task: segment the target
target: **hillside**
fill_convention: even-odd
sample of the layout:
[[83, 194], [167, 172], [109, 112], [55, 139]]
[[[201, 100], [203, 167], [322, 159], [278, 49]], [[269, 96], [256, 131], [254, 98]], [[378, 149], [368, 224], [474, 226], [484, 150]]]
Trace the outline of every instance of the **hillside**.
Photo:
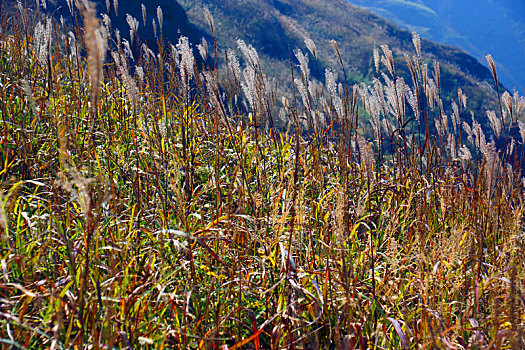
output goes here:
[[[406, 73], [406, 80], [410, 82], [402, 56], [405, 52], [412, 56], [414, 51], [410, 32], [402, 29], [378, 16], [350, 4], [344, 0], [263, 0], [259, 1], [213, 0], [181, 0], [180, 3], [187, 12], [191, 22], [196, 24], [202, 31], [207, 31], [207, 24], [203, 14], [203, 9], [208, 7], [215, 19], [219, 44], [226, 46], [236, 46], [235, 40], [239, 38], [254, 46], [260, 53], [268, 72], [282, 81], [286, 81], [289, 70], [289, 61], [290, 51], [297, 47], [307, 51], [303, 38], [311, 38], [316, 43], [319, 62], [319, 67], [312, 64], [313, 76], [324, 77], [324, 67], [339, 67], [337, 60], [329, 40], [336, 40], [351, 83], [355, 83], [372, 80], [375, 71], [372, 54], [374, 47], [386, 44], [392, 48], [400, 69]], [[455, 97], [457, 89], [461, 87], [468, 95], [470, 108], [483, 118], [485, 109], [495, 103], [492, 78], [489, 70], [475, 59], [457, 48], [436, 44], [427, 40], [422, 40], [422, 51], [426, 61], [438, 60], [441, 64], [443, 99], [447, 108], [451, 98]], [[339, 77], [344, 75], [339, 70]]]
[[525, 59], [525, 4], [521, 1], [502, 0], [498, 1], [480, 0], [455, 1], [449, 0], [435, 1], [431, 0], [348, 0], [353, 4], [361, 6], [388, 19], [405, 28], [415, 30], [428, 39], [441, 43], [457, 46], [465, 50], [484, 63], [484, 58], [488, 53], [492, 54], [497, 63], [500, 74], [501, 82], [510, 89], [516, 88], [520, 91], [525, 91], [525, 72], [523, 63]]

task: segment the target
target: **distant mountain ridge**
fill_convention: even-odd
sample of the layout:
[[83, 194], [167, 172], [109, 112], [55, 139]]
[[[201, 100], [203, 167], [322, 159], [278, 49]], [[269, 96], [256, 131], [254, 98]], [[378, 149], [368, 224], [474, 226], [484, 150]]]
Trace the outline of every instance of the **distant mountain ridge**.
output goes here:
[[511, 90], [515, 88], [525, 93], [525, 2], [510, 0], [464, 0], [460, 1], [442, 0], [347, 0], [351, 3], [362, 7], [386, 18], [405, 28], [412, 29], [429, 39], [438, 42], [457, 46], [465, 50], [484, 63], [484, 56], [490, 53], [496, 61], [501, 81]]

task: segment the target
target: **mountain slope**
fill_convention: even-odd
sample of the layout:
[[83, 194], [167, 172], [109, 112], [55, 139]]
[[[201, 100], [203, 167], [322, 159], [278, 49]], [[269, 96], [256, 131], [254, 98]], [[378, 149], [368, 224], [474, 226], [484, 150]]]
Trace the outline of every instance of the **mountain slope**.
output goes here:
[[[219, 44], [230, 46], [236, 46], [235, 40], [239, 38], [254, 46], [267, 62], [266, 67], [272, 75], [284, 80], [289, 79], [289, 61], [290, 51], [297, 47], [305, 49], [304, 38], [311, 38], [316, 43], [320, 67], [313, 72], [314, 76], [324, 77], [323, 67], [338, 67], [338, 62], [330, 46], [331, 38], [337, 41], [350, 82], [370, 81], [375, 72], [372, 54], [374, 47], [387, 43], [401, 61], [404, 53], [413, 55], [414, 51], [410, 32], [400, 28], [376, 15], [352, 5], [346, 0], [210, 0], [180, 0], [191, 21], [204, 31], [208, 28], [203, 14], [204, 8], [209, 8], [215, 19]], [[422, 40], [422, 48], [425, 59], [429, 61], [436, 59], [441, 62], [442, 72], [442, 84], [445, 103], [454, 96], [459, 86], [468, 92], [470, 108], [480, 111], [495, 102], [494, 91], [489, 87], [493, 80], [488, 69], [466, 53], [453, 47], [435, 44], [427, 40]], [[399, 68], [406, 65], [398, 64]]]
[[390, 20], [405, 28], [413, 29], [431, 40], [460, 47], [473, 55], [482, 62], [488, 53], [492, 54], [498, 65], [499, 74], [502, 81], [508, 88], [525, 91], [525, 71], [524, 67], [525, 57], [525, 3], [521, 1], [503, 0], [494, 1], [488, 0], [468, 0], [462, 1], [442, 0], [438, 1], [430, 0], [347, 0], [353, 4], [361, 6]]

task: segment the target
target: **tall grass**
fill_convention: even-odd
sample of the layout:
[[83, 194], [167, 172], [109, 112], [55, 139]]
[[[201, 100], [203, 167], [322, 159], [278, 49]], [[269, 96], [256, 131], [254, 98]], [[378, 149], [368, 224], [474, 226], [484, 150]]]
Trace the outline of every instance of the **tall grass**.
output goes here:
[[[255, 49], [239, 40], [242, 65], [234, 49], [224, 53], [213, 42], [215, 63], [225, 54], [225, 65], [216, 70], [199, 64], [186, 38], [173, 45], [162, 41], [162, 11], [158, 11], [158, 54], [141, 43], [137, 32], [129, 43], [97, 19], [89, 6], [70, 7], [81, 27], [69, 28], [51, 19], [35, 19], [36, 27], [28, 29], [27, 12], [3, 20], [0, 33], [1, 159], [0, 229], [1, 235], [0, 341], [2, 346], [19, 349], [116, 348], [328, 349], [393, 348], [518, 349], [524, 347], [524, 192], [522, 161], [525, 128], [520, 119], [525, 99], [503, 92], [500, 111], [488, 113], [495, 132], [489, 136], [477, 121], [484, 117], [468, 113], [467, 94], [460, 90], [448, 117], [441, 97], [439, 63], [427, 63], [414, 33], [415, 56], [405, 58], [411, 81], [397, 75], [392, 52], [386, 45], [373, 53], [378, 76], [370, 86], [347, 86], [327, 68], [325, 83], [312, 80], [309, 71], [318, 49], [308, 38], [309, 55], [297, 49], [291, 58], [290, 77], [294, 83], [293, 96], [281, 97], [263, 71]], [[213, 34], [214, 24], [210, 13], [206, 14]], [[336, 42], [332, 45], [343, 67]]]

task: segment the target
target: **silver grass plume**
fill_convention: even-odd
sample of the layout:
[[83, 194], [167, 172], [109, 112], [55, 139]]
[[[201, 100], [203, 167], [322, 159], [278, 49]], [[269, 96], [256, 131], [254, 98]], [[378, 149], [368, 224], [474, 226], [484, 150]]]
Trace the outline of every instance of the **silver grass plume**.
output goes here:
[[110, 32], [111, 30], [111, 21], [110, 17], [106, 14], [102, 14], [102, 19], [107, 31]]
[[416, 32], [412, 32], [412, 41], [416, 50], [417, 56], [420, 57], [421, 57], [421, 40], [420, 36]]
[[205, 38], [203, 36], [202, 41], [202, 43], [197, 45], [197, 50], [198, 48], [199, 53], [204, 60], [206, 60], [208, 55], [208, 44]]
[[239, 39], [238, 38], [237, 43], [239, 48], [245, 57], [250, 63], [252, 67], [256, 68], [260, 66], [260, 63], [258, 54], [256, 50], [250, 45], [246, 45], [246, 44], [243, 40]]
[[471, 152], [470, 151], [468, 147], [464, 145], [462, 145], [460, 149], [460, 152], [459, 157], [461, 161], [464, 168], [466, 167], [466, 163], [468, 163], [472, 158]]
[[504, 106], [506, 107], [511, 119], [511, 123], [513, 120], [514, 112], [514, 108], [513, 99], [509, 92], [507, 91], [505, 91], [502, 96], [501, 98]]
[[144, 71], [142, 67], [141, 66], [137, 66], [135, 69], [135, 73], [137, 76], [140, 82], [143, 83], [144, 81]]
[[[213, 105], [213, 106], [218, 109], [216, 110], [223, 111], [222, 104], [220, 99], [219, 90], [217, 82], [215, 75], [208, 71], [204, 71], [203, 73], [205, 78], [206, 84], [208, 91], [213, 92], [209, 95], [211, 95], [212, 99], [211, 101]], [[224, 118], [226, 118], [226, 115], [223, 115]]]
[[475, 137], [476, 145], [483, 153], [486, 148], [487, 145], [485, 136], [480, 124], [475, 119], [473, 115], [473, 122], [472, 131]]
[[117, 52], [113, 51], [112, 56], [116, 66], [119, 74], [125, 87], [127, 96], [134, 107], [136, 107], [139, 101], [139, 91], [133, 79], [129, 74], [127, 65], [125, 57], [123, 57]]
[[306, 84], [308, 84], [310, 77], [310, 70], [308, 66], [308, 57], [304, 55], [302, 51], [300, 49], [296, 49], [295, 51], [294, 49], [294, 53], [299, 62], [299, 66], [304, 80]]
[[412, 109], [413, 110], [416, 121], [419, 123], [420, 117], [420, 110], [416, 94], [409, 90], [407, 96], [407, 100]]
[[145, 28], [146, 24], [146, 8], [144, 4], [142, 3], [141, 5], [141, 9], [143, 21], [143, 25]]
[[514, 172], [512, 164], [508, 163], [507, 162], [506, 166], [507, 182], [508, 180], [507, 186], [508, 184], [508, 188], [512, 190], [512, 189], [514, 186]]
[[507, 154], [508, 156], [512, 155], [515, 147], [516, 141], [512, 137], [510, 141], [507, 145]]
[[492, 56], [490, 54], [486, 56], [486, 59], [492, 74], [496, 85], [498, 84], [498, 80], [496, 68], [495, 62]]
[[439, 136], [443, 138], [444, 137], [446, 133], [445, 128], [443, 124], [443, 122], [438, 119], [435, 119], [435, 127], [438, 132]]
[[443, 126], [446, 134], [450, 133], [449, 132], [449, 126], [448, 119], [448, 115], [443, 114], [441, 119], [442, 123]]
[[163, 25], [163, 12], [161, 7], [159, 5], [157, 8], [157, 17], [159, 25], [161, 31], [162, 33]]
[[456, 160], [458, 158], [456, 150], [456, 142], [455, 138], [453, 134], [449, 134], [448, 137], [448, 146], [450, 153], [451, 158], [452, 160]]
[[204, 15], [208, 24], [213, 35], [215, 35], [215, 26], [213, 17], [211, 13], [208, 8], [205, 8], [204, 11]]
[[256, 79], [256, 72], [252, 67], [248, 66], [244, 70], [244, 82], [241, 83], [241, 86], [249, 103], [252, 110], [256, 110], [258, 106], [257, 104]]
[[489, 194], [492, 192], [494, 181], [500, 168], [500, 162], [496, 147], [494, 142], [491, 142], [481, 147], [481, 151], [485, 158], [484, 170], [487, 181], [487, 191]]
[[497, 138], [499, 139], [501, 135], [502, 125], [501, 120], [497, 117], [495, 112], [493, 111], [487, 111], [487, 115], [490, 122], [493, 130], [496, 137]]
[[68, 32], [68, 37], [69, 45], [71, 53], [72, 56], [75, 57], [77, 56], [76, 43], [76, 39], [75, 34], [71, 31]]
[[305, 37], [304, 42], [307, 48], [313, 56], [316, 60], [317, 58], [317, 54], [315, 42], [310, 38], [306, 38]]
[[43, 10], [47, 10], [47, 7], [46, 0], [41, 0], [41, 6], [45, 9]]
[[154, 34], [154, 37], [157, 38], [157, 28], [156, 24], [155, 19], [152, 19], [152, 26]]
[[375, 78], [374, 78], [373, 82], [375, 95], [376, 95], [380, 104], [382, 114], [387, 116], [388, 111], [386, 103], [386, 101], [384, 93], [384, 88], [382, 84], [379, 79]]
[[115, 29], [115, 36], [117, 44], [120, 46], [121, 38], [120, 31], [119, 29]]
[[73, 14], [73, 0], [66, 0], [66, 2], [68, 6], [70, 13]]
[[298, 78], [295, 78], [295, 84], [296, 84], [304, 106], [305, 106], [306, 110], [310, 110], [310, 104], [308, 96], [308, 91], [303, 83], [303, 80]]
[[520, 135], [522, 139], [522, 143], [525, 144], [525, 123], [524, 123], [520, 120], [518, 120], [518, 123]]
[[337, 42], [334, 40], [330, 40], [330, 44], [332, 47], [338, 59], [342, 67], [343, 65], [343, 63], [339, 48]]
[[462, 125], [463, 127], [463, 128], [467, 134], [467, 138], [473, 145], [474, 143], [474, 134], [472, 130], [472, 129], [468, 123], [464, 121]]
[[36, 51], [35, 53], [38, 60], [43, 65], [47, 63], [46, 61], [49, 54], [50, 54], [50, 50], [52, 37], [52, 23], [51, 18], [48, 18], [45, 27], [40, 21], [35, 27], [34, 40], [36, 47]]
[[129, 58], [133, 61], [134, 61], [134, 57], [132, 51], [130, 47], [130, 43], [125, 39], [123, 41], [124, 51]]
[[453, 99], [452, 101], [452, 108], [453, 112], [452, 117], [451, 117], [454, 130], [454, 133], [457, 133], [457, 128], [460, 123], [459, 110], [459, 108], [457, 104]]
[[373, 52], [374, 64], [376, 72], [376, 73], [379, 72], [380, 58], [380, 53], [378, 48], [376, 47], [374, 47]]
[[233, 49], [228, 49], [227, 53], [228, 61], [228, 66], [232, 72], [237, 83], [239, 82], [241, 78], [241, 74], [240, 65], [237, 57]]
[[435, 82], [436, 80], [437, 89], [438, 93], [441, 89], [441, 78], [440, 69], [440, 65], [439, 61], [435, 60], [433, 62], [434, 74]]
[[384, 65], [386, 66], [392, 77], [395, 77], [395, 69], [393, 57], [392, 52], [387, 45], [382, 45], [381, 48], [383, 50], [384, 56], [381, 60]]
[[[171, 54], [171, 58], [176, 66], [180, 66], [180, 59], [178, 51], [176, 47], [171, 44], [171, 48], [170, 52]], [[143, 44], [143, 49], [145, 49], [145, 51], [149, 50], [146, 45]]]
[[336, 83], [335, 78], [333, 71], [328, 67], [325, 71], [325, 82], [332, 99], [332, 103], [337, 114], [339, 118], [343, 118], [344, 114], [344, 109], [342, 101], [337, 91]]
[[193, 76], [194, 61], [194, 57], [187, 37], [180, 37], [178, 42], [176, 46], [179, 54], [181, 58], [180, 65], [180, 72], [184, 83], [187, 85]]
[[105, 2], [107, 13], [108, 15], [110, 12], [110, 5], [111, 7], [110, 2], [110, 0], [105, 0]]
[[126, 17], [126, 21], [130, 28], [130, 40], [132, 44], [133, 42], [134, 36], [135, 36], [138, 30], [139, 25], [139, 21], [135, 18], [129, 14], [127, 14]]
[[513, 95], [515, 107], [514, 108], [516, 112], [516, 120], [517, 120], [522, 112], [525, 108], [525, 97], [519, 97], [519, 94], [517, 90], [514, 90], [514, 94]]
[[362, 163], [366, 171], [367, 177], [370, 180], [375, 167], [375, 157], [373, 144], [368, 142], [361, 134], [358, 138], [357, 143]]
[[116, 15], [118, 16], [118, 0], [113, 0], [113, 4], [114, 10]]
[[461, 107], [464, 109], [466, 109], [467, 105], [467, 97], [463, 92], [461, 88], [458, 88], [458, 99], [460, 107]]

